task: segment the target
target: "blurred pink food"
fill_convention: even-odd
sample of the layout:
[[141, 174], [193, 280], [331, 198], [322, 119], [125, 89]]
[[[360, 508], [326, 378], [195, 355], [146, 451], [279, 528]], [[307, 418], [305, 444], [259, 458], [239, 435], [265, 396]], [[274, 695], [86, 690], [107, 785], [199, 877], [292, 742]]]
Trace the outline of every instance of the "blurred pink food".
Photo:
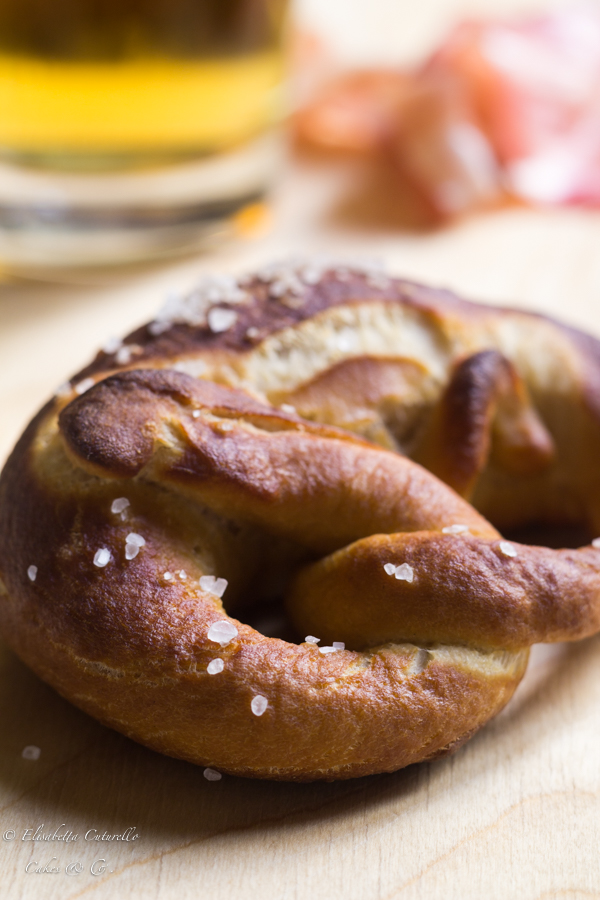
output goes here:
[[[500, 22], [467, 21], [455, 27], [439, 50], [411, 76], [402, 76], [402, 87], [394, 104], [381, 103], [381, 89], [372, 73], [373, 90], [363, 72], [360, 90], [352, 92], [352, 78], [347, 79], [344, 93], [339, 82], [332, 95], [343, 96], [345, 121], [352, 121], [352, 134], [365, 136], [364, 151], [391, 154], [397, 168], [411, 181], [436, 215], [444, 219], [512, 196], [533, 204], [600, 204], [600, 5], [593, 4], [550, 11], [525, 20]], [[331, 90], [320, 102], [321, 122], [326, 133], [328, 111], [335, 111]], [[313, 122], [319, 122], [319, 102], [312, 105]], [[360, 139], [353, 138], [355, 150], [360, 144]]]
[[328, 83], [318, 94], [315, 100], [304, 107], [295, 115], [295, 131], [301, 143], [323, 150], [367, 154], [376, 152], [391, 139], [395, 131], [410, 82], [410, 76], [401, 71], [392, 69], [360, 70], [347, 73]]
[[398, 161], [418, 182], [440, 214], [454, 214], [493, 197], [503, 189], [529, 202], [545, 204], [600, 203], [600, 6], [565, 8], [518, 23], [467, 22], [456, 27], [442, 47], [414, 77], [414, 90], [405, 107], [395, 142]]

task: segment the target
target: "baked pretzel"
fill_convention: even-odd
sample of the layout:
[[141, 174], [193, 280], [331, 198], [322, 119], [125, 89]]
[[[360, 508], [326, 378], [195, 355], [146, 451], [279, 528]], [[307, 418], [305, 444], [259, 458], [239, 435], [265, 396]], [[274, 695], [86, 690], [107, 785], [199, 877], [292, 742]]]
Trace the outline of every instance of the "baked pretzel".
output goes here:
[[[40, 412], [23, 435], [0, 477], [0, 625], [5, 638], [29, 665], [68, 699], [117, 730], [161, 752], [211, 767], [205, 771], [292, 780], [345, 778], [395, 769], [454, 750], [506, 704], [524, 672], [531, 643], [582, 638], [600, 629], [600, 551], [593, 546], [560, 551], [509, 542], [456, 492], [472, 496], [494, 521], [519, 525], [538, 519], [596, 524], [596, 474], [591, 465], [600, 442], [595, 399], [597, 342], [536, 316], [468, 304], [448, 294], [385, 278], [380, 272], [311, 267], [271, 270], [247, 281], [214, 280], [120, 344], [115, 342]], [[240, 620], [254, 599], [283, 596], [302, 644], [266, 637]], [[395, 450], [412, 452], [452, 486]]]

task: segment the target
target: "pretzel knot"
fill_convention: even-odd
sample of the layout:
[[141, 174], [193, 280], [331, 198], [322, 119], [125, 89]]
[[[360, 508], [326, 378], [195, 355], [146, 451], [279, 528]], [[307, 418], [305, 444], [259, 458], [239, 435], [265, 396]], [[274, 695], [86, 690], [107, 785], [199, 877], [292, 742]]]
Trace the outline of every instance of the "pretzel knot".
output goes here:
[[[57, 412], [39, 416], [23, 439], [28, 448], [28, 490], [12, 497], [12, 485], [24, 479], [18, 452], [3, 476], [3, 508], [12, 510], [11, 534], [29, 534], [26, 548], [17, 537], [7, 549], [21, 578], [27, 567], [29, 546], [37, 548], [36, 576], [23, 602], [12, 588], [4, 606], [4, 625], [19, 653], [61, 692], [102, 721], [156, 750], [235, 774], [297, 780], [341, 778], [392, 770], [454, 749], [506, 704], [523, 674], [531, 642], [581, 637], [600, 627], [598, 595], [599, 554], [592, 549], [556, 551], [507, 543], [470, 505], [418, 464], [333, 427], [315, 424], [252, 399], [247, 394], [166, 369], [144, 369], [111, 375]], [[244, 603], [282, 595], [299, 634], [320, 637], [297, 644], [264, 636], [244, 623]]]
[[[600, 547], [556, 551], [506, 541], [465, 499], [505, 530], [537, 523], [582, 523], [600, 530], [600, 349], [595, 340], [533, 315], [472, 305], [450, 295], [364, 270], [273, 269], [242, 280], [214, 279], [100, 356], [32, 420], [0, 476], [0, 626], [4, 638], [43, 679], [96, 718], [157, 750], [223, 771], [250, 776], [301, 780], [343, 778], [391, 770], [453, 750], [503, 707], [523, 675], [532, 642], [584, 638], [600, 629]], [[260, 601], [284, 602], [300, 643], [274, 639], [243, 623]]]

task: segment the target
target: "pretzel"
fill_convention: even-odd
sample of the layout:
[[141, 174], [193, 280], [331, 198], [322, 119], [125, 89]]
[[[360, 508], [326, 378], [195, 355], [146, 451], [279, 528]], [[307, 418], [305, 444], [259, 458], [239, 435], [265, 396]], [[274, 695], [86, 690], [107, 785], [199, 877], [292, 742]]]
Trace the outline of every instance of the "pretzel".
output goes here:
[[[22, 436], [0, 479], [0, 625], [4, 637], [25, 661], [64, 696], [109, 726], [160, 752], [205, 766], [208, 779], [222, 773], [290, 780], [346, 778], [387, 771], [453, 751], [506, 704], [524, 673], [532, 642], [580, 639], [600, 629], [600, 552], [594, 545], [564, 551], [510, 542], [460, 495], [473, 497], [492, 520], [522, 525], [535, 518], [596, 523], [596, 473], [591, 467], [599, 437], [594, 395], [597, 342], [533, 315], [470, 305], [447, 294], [388, 279], [378, 271], [311, 267], [271, 270], [247, 281], [214, 280], [121, 343], [115, 342], [40, 412]], [[248, 603], [282, 596], [301, 643], [266, 636], [244, 623]], [[445, 478], [447, 484], [399, 451], [408, 450]]]

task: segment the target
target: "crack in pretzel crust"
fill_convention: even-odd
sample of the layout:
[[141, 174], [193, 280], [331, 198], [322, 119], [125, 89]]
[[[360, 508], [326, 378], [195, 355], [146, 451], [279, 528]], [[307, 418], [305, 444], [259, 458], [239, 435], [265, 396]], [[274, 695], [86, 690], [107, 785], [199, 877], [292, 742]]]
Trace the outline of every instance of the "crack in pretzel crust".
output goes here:
[[[3, 635], [26, 662], [64, 696], [111, 727], [163, 753], [244, 776], [296, 780], [345, 778], [392, 770], [454, 750], [506, 704], [524, 673], [531, 643], [582, 638], [600, 629], [600, 551], [591, 546], [561, 551], [504, 541], [487, 518], [503, 529], [541, 520], [599, 526], [597, 458], [600, 447], [597, 342], [538, 316], [472, 305], [446, 294], [367, 272], [333, 269], [301, 277], [259, 275], [221, 291], [135, 332], [118, 349], [103, 353], [36, 416], [24, 434], [0, 477], [0, 624]], [[245, 604], [282, 596], [298, 634], [317, 634], [330, 649], [266, 637], [243, 622]], [[226, 612], [214, 579], [227, 579]], [[236, 315], [211, 320], [211, 309], [232, 309]]]

